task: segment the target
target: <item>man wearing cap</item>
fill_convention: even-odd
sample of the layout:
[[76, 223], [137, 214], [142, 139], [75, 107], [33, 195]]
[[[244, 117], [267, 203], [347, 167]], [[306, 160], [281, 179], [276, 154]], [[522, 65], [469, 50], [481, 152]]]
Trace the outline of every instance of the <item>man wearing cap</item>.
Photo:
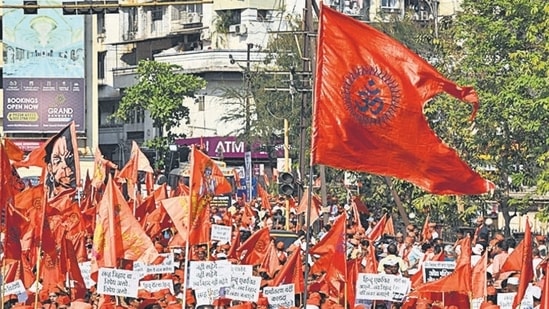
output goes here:
[[383, 258], [379, 261], [378, 268], [378, 273], [386, 273], [386, 265], [394, 268], [397, 264], [398, 268], [394, 274], [399, 274], [406, 277], [408, 276], [408, 267], [406, 262], [402, 258], [397, 255], [397, 246], [394, 244], [389, 244], [387, 247], [387, 256]]

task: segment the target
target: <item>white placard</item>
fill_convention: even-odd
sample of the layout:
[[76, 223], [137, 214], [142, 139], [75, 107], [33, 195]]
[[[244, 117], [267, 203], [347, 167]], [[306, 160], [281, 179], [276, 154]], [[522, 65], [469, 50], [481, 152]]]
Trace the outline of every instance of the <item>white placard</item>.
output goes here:
[[515, 297], [516, 293], [517, 292], [514, 292], [510, 293], [497, 293], [497, 305], [500, 306], [500, 309], [513, 309], [513, 301]]
[[252, 276], [253, 272], [253, 266], [251, 265], [232, 265], [231, 270], [231, 276], [234, 277], [248, 277]]
[[270, 308], [278, 308], [283, 307], [287, 308], [295, 306], [295, 289], [294, 284], [287, 284], [274, 287], [263, 287], [263, 295], [267, 297]]
[[85, 286], [88, 290], [89, 289], [94, 285], [97, 283], [91, 278], [91, 261], [86, 261], [78, 264], [82, 276], [84, 280]]
[[189, 287], [195, 289], [218, 289], [224, 286], [230, 286], [230, 264], [222, 262], [218, 263], [210, 261], [201, 262], [195, 261], [191, 261], [190, 263]]
[[226, 297], [234, 300], [245, 301], [257, 302], [259, 296], [259, 292], [261, 277], [253, 276], [248, 277], [232, 277], [231, 282], [231, 287], [227, 290]]
[[171, 294], [175, 295], [173, 287], [173, 280], [169, 280], [163, 279], [165, 280], [154, 280], [140, 281], [140, 288], [152, 293], [152, 292], [156, 292], [165, 289], [169, 289]]
[[137, 293], [139, 285], [139, 278], [135, 272], [127, 270], [104, 268], [100, 268], [98, 272], [97, 293], [102, 294], [137, 298]]
[[214, 241], [218, 241], [222, 243], [226, 243], [230, 244], [232, 236], [232, 227], [223, 225], [212, 224], [211, 231], [211, 240]]
[[408, 293], [410, 288], [410, 282], [409, 278], [399, 276], [382, 274], [371, 274], [359, 273], [356, 285], [356, 299], [373, 300], [386, 300], [390, 301], [401, 302]]
[[24, 293], [26, 293], [26, 289], [23, 283], [19, 278], [18, 280], [8, 283], [5, 284], [4, 287], [3, 295], [18, 295]]
[[213, 304], [214, 300], [219, 297], [219, 289], [195, 289], [196, 305], [197, 307], [201, 305], [209, 305]]
[[423, 282], [429, 282], [437, 280], [448, 275], [454, 271], [456, 265], [455, 261], [425, 261], [422, 266], [423, 276]]

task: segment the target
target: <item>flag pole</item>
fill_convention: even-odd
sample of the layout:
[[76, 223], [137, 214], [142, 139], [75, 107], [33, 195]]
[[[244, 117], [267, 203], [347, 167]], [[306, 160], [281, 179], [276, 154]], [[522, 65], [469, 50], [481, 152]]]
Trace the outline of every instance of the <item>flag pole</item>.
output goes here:
[[310, 247], [311, 237], [311, 230], [310, 226], [311, 222], [311, 213], [312, 195], [313, 187], [312, 189], [313, 177], [313, 165], [312, 160], [309, 167], [309, 185], [310, 187], [308, 191], [307, 201], [306, 216], [305, 229], [306, 227], [306, 245], [304, 258], [305, 262], [304, 279], [304, 288], [302, 304], [305, 304], [308, 298], [308, 287], [309, 267], [309, 263], [308, 263]]
[[[193, 186], [194, 176], [195, 178], [194, 171], [194, 166], [195, 162], [194, 158], [196, 149], [195, 150], [195, 145], [191, 146], [190, 160], [190, 164], [189, 187], [189, 200], [188, 204], [189, 206], [188, 222], [186, 223], [188, 232], [190, 233], [190, 229], [192, 221], [192, 207], [193, 209], [192, 200], [193, 191], [192, 193]], [[187, 278], [191, 278], [188, 275], [189, 256], [190, 246], [189, 242], [189, 238], [187, 236], [187, 240], [185, 246], [185, 255], [184, 274], [185, 278], [183, 284], [184, 289], [184, 293], [187, 293], [187, 289], [188, 285]], [[186, 308], [186, 294], [183, 298], [182, 307], [184, 309]]]

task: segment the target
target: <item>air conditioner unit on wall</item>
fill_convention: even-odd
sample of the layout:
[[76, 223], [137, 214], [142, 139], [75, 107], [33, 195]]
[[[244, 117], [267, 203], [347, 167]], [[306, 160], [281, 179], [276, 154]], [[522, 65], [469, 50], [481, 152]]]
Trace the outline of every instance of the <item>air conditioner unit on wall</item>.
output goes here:
[[235, 25], [230, 25], [229, 28], [229, 33], [234, 33], [238, 35], [243, 35], [247, 33], [247, 29], [246, 25], [242, 24], [237, 24]]
[[235, 24], [237, 25], [230, 25], [229, 28], [229, 32], [232, 33], [239, 33], [240, 31], [240, 27], [241, 25], [239, 24]]

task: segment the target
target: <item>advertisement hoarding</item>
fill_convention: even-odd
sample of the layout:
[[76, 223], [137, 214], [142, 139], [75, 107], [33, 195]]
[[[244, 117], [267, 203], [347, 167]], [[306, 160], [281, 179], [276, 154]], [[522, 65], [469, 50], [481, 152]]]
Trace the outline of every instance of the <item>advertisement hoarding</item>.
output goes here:
[[[84, 19], [83, 15], [65, 16], [61, 8], [39, 8], [36, 14], [25, 14], [23, 9], [4, 10], [3, 20], [4, 66], [3, 70], [4, 108], [3, 128], [5, 132], [30, 132], [34, 133], [57, 132], [74, 119], [77, 131], [81, 132], [85, 131], [85, 76]], [[38, 5], [61, 5], [61, 1], [51, 1], [45, 2], [38, 0]], [[6, 0], [4, 4], [20, 5], [22, 1]]]

